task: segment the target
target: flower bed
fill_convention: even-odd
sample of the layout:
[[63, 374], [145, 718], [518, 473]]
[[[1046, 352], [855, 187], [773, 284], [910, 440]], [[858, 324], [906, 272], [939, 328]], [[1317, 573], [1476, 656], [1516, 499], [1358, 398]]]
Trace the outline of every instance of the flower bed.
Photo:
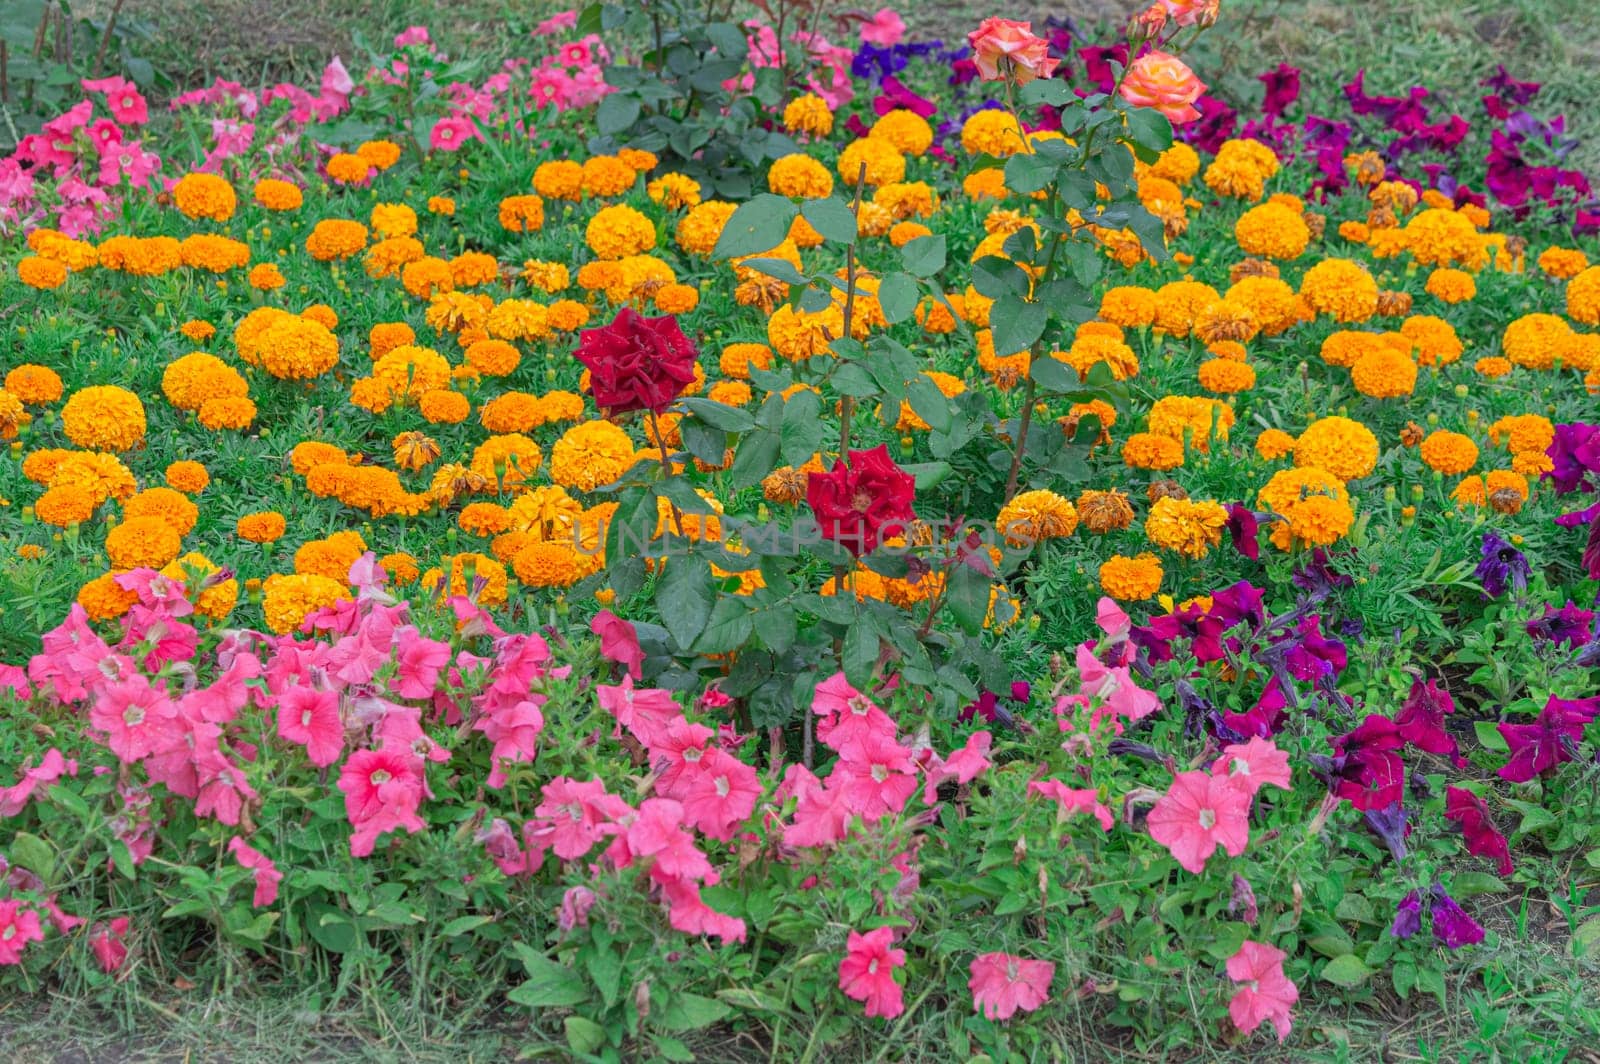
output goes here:
[[[1263, 117], [1240, 127], [1177, 55], [1216, 19], [1216, 6], [1165, 0], [1133, 21], [1120, 55], [991, 18], [959, 49], [903, 43], [892, 11], [861, 23], [855, 53], [803, 25], [669, 23], [599, 8], [540, 27], [553, 51], [474, 82], [412, 29], [358, 81], [335, 61], [317, 91], [223, 85], [179, 99], [159, 134], [132, 86], [108, 80], [0, 166], [11, 243], [0, 293], [16, 326], [0, 397], [7, 552], [0, 675], [0, 978], [8, 987], [165, 985], [217, 960], [258, 981], [331, 981], [339, 997], [395, 981], [440, 1008], [530, 1008], [538, 1031], [586, 1058], [689, 1057], [695, 1031], [721, 1024], [798, 1055], [934, 1021], [949, 1055], [1044, 1052], [1070, 1014], [1147, 1049], [1279, 1040], [1307, 1052], [1325, 1035], [1294, 1020], [1329, 1001], [1443, 999], [1460, 951], [1516, 933], [1489, 918], [1486, 897], [1512, 886], [1583, 902], [1565, 867], [1594, 848], [1595, 593], [1599, 570], [1600, 265], [1531, 222], [1589, 225], [1581, 174], [1526, 167], [1494, 131], [1484, 198], [1427, 157], [1468, 137], [1411, 98], [1348, 97], [1383, 134], [1313, 115], [1289, 124], [1289, 74], [1269, 74]], [[1505, 79], [1498, 119], [1531, 137], [1528, 86]], [[1596, 925], [1567, 928], [1579, 957]]]

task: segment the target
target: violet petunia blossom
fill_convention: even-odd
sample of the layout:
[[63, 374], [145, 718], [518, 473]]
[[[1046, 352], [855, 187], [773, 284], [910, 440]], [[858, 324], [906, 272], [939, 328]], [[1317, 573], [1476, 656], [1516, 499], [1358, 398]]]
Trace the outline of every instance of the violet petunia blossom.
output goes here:
[[1456, 950], [1464, 946], [1481, 942], [1485, 936], [1485, 929], [1469, 916], [1437, 882], [1432, 889], [1432, 903], [1430, 907], [1433, 932], [1437, 940], [1448, 949]]
[[1260, 550], [1258, 538], [1259, 526], [1259, 518], [1256, 512], [1240, 504], [1233, 503], [1228, 505], [1228, 520], [1226, 526], [1233, 546], [1238, 553], [1253, 561], [1259, 559]]
[[1420, 893], [1414, 890], [1406, 895], [1397, 906], [1396, 913], [1390, 928], [1390, 933], [1394, 938], [1409, 939], [1421, 929], [1422, 903]]
[[1550, 481], [1559, 496], [1580, 491], [1592, 493], [1600, 482], [1600, 426], [1581, 422], [1556, 424], [1554, 438], [1545, 453], [1551, 459], [1552, 468], [1542, 474], [1541, 479]]
[[1280, 63], [1277, 68], [1260, 75], [1256, 78], [1263, 84], [1265, 90], [1262, 105], [1263, 113], [1277, 119], [1299, 98], [1301, 70], [1286, 63]]
[[1454, 703], [1450, 694], [1439, 686], [1436, 680], [1423, 681], [1419, 678], [1414, 681], [1409, 693], [1394, 721], [1400, 736], [1420, 750], [1435, 754], [1456, 754], [1458, 747], [1455, 739], [1444, 728], [1445, 717], [1454, 712]]
[[1548, 642], [1555, 645], [1565, 644], [1574, 649], [1590, 644], [1594, 637], [1593, 628], [1594, 612], [1576, 607], [1570, 599], [1562, 608], [1557, 611], [1546, 603], [1543, 615], [1526, 622], [1525, 629], [1530, 637], [1537, 642]]
[[1485, 598], [1497, 598], [1504, 594], [1508, 583], [1519, 592], [1525, 588], [1531, 569], [1523, 553], [1494, 531], [1484, 532], [1481, 548], [1481, 559], [1474, 574], [1483, 587]]
[[1397, 863], [1403, 861], [1407, 853], [1405, 840], [1410, 831], [1407, 815], [1401, 802], [1397, 800], [1384, 808], [1364, 811], [1363, 818], [1368, 828], [1384, 842]]

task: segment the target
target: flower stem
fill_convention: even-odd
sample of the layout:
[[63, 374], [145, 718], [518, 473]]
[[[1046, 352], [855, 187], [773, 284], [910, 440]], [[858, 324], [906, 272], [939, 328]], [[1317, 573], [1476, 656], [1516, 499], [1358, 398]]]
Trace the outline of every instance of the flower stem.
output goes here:
[[[659, 423], [657, 413], [653, 408], [648, 410], [651, 433], [658, 445], [659, 455], [664, 477], [669, 479], [674, 475], [669, 453]], [[682, 538], [683, 532], [681, 514], [676, 504], [668, 499], [674, 532]]]

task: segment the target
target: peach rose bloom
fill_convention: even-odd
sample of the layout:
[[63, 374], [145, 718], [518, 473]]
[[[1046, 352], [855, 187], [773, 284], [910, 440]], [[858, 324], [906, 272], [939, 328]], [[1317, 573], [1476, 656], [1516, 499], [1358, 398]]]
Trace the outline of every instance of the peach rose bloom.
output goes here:
[[1157, 5], [1165, 8], [1167, 17], [1178, 26], [1189, 26], [1194, 25], [1209, 26], [1215, 23], [1220, 12], [1220, 0], [1157, 0]]
[[1059, 61], [1049, 55], [1049, 43], [1031, 33], [1031, 22], [988, 17], [977, 29], [969, 34], [968, 41], [974, 52], [974, 62], [981, 78], [987, 81], [1002, 80], [1013, 77], [1019, 85], [1040, 77], [1050, 78]]
[[1134, 106], [1154, 108], [1166, 116], [1174, 125], [1186, 123], [1200, 117], [1200, 113], [1193, 105], [1206, 88], [1189, 67], [1176, 57], [1160, 51], [1152, 51], [1138, 58], [1127, 71], [1120, 88], [1120, 95]]

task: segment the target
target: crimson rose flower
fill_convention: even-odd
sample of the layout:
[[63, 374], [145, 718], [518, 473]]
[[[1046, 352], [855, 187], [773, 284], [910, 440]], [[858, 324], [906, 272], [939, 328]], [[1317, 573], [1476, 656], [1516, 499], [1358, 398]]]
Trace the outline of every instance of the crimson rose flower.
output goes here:
[[624, 306], [606, 327], [582, 330], [576, 356], [590, 371], [589, 390], [597, 405], [614, 413], [648, 409], [660, 414], [694, 380], [698, 352], [696, 346], [684, 335], [673, 316], [650, 318]]
[[849, 451], [848, 461], [836, 460], [831, 473], [809, 473], [807, 498], [823, 537], [837, 543], [858, 557], [875, 549], [884, 526], [898, 525], [902, 528], [913, 518], [914, 478], [900, 469], [889, 456], [886, 446], [881, 445], [870, 451]]

